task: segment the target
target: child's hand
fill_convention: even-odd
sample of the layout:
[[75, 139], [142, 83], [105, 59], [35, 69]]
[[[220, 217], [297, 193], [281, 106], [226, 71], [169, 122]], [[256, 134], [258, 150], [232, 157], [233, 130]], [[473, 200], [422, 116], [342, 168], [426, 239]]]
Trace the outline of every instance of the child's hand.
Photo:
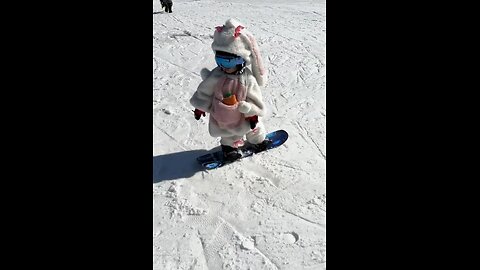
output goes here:
[[242, 113], [246, 113], [250, 111], [252, 107], [253, 106], [249, 103], [245, 101], [240, 101], [238, 105], [238, 110]]
[[205, 112], [202, 111], [198, 109], [195, 109], [194, 114], [195, 119], [198, 120], [199, 120], [202, 115], [205, 117], [206, 116]]
[[245, 120], [249, 121], [251, 129], [253, 130], [256, 126], [256, 125], [258, 122], [258, 116], [256, 115], [253, 116], [245, 118], [247, 119]]

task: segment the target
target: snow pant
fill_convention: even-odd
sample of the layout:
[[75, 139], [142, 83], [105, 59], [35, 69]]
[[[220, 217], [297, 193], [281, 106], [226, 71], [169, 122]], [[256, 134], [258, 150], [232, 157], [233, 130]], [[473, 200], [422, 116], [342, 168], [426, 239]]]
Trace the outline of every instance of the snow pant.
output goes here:
[[[258, 144], [264, 141], [265, 140], [266, 132], [263, 124], [264, 123], [258, 122], [256, 126], [253, 130], [251, 130], [245, 135], [248, 142], [252, 144]], [[230, 146], [234, 148], [237, 148], [243, 145], [243, 136], [233, 136], [229, 137], [221, 137], [220, 144]]]
[[166, 5], [165, 12], [172, 13], [172, 9], [173, 3], [167, 3], [166, 2], [165, 7]]

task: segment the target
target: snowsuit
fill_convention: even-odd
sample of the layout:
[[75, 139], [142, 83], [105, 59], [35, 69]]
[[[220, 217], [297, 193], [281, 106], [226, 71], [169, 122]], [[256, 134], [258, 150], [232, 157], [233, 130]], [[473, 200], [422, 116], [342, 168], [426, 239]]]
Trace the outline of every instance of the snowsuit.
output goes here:
[[[262, 99], [261, 89], [251, 71], [246, 67], [243, 73], [238, 75], [231, 75], [224, 72], [217, 66], [205, 80], [201, 82], [196, 91], [190, 100], [192, 106], [205, 112], [210, 113], [209, 126], [209, 132], [212, 137], [221, 137], [220, 144], [230, 146], [235, 148], [241, 146], [245, 135], [248, 142], [255, 144], [261, 143], [265, 138], [265, 129], [263, 124], [260, 119], [265, 113], [265, 105]], [[226, 105], [221, 101], [226, 92], [235, 94], [237, 98], [238, 103], [234, 105]], [[245, 118], [255, 115], [259, 116], [258, 122], [255, 128], [252, 130], [249, 122]]]
[[[245, 62], [241, 69], [237, 68], [237, 75], [226, 73], [220, 67], [216, 67], [200, 84], [190, 100], [190, 104], [195, 107], [195, 118], [198, 120], [204, 112], [210, 113], [209, 122], [209, 132], [212, 137], [221, 137], [221, 145], [237, 148], [243, 145], [243, 137], [246, 136], [247, 141], [253, 144], [261, 144], [265, 139], [266, 131], [260, 119], [265, 115], [265, 105], [262, 99], [262, 87], [266, 84], [267, 73], [264, 67], [257, 43], [252, 34], [239, 22], [234, 19], [228, 19], [223, 26], [217, 26], [213, 36], [212, 49], [215, 53], [222, 52], [241, 57]], [[236, 95], [237, 103], [221, 102], [229, 94]]]

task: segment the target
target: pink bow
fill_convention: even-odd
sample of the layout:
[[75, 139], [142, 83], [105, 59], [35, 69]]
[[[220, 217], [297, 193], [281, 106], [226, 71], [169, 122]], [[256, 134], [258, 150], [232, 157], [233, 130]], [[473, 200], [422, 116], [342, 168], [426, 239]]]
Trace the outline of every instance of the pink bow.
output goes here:
[[236, 38], [241, 34], [240, 31], [245, 28], [246, 27], [244, 27], [240, 25], [236, 27], [235, 30], [234, 37]]

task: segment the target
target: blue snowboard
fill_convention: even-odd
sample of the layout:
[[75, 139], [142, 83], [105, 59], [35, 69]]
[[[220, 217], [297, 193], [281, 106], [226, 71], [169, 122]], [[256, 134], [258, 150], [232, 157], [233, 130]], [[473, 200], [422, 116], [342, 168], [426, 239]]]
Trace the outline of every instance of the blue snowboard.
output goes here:
[[[206, 170], [218, 168], [246, 157], [248, 157], [254, 154], [259, 153], [254, 150], [248, 142], [244, 146], [240, 148], [242, 155], [239, 159], [232, 161], [224, 159], [223, 154], [221, 150], [203, 155], [197, 158], [197, 160]], [[284, 130], [277, 130], [266, 135], [266, 138], [272, 141], [264, 151], [281, 146], [288, 138], [288, 133]]]

